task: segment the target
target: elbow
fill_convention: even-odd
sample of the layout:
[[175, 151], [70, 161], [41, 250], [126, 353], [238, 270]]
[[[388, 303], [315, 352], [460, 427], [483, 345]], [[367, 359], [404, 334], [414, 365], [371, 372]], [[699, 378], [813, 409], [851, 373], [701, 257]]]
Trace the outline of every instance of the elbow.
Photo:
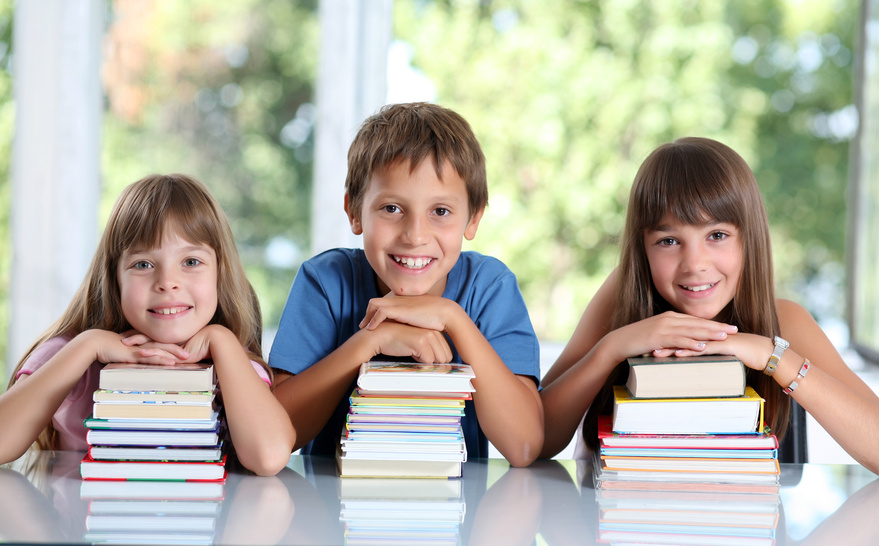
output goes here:
[[543, 438], [541, 434], [541, 438], [537, 438], [530, 442], [523, 442], [521, 446], [513, 452], [509, 454], [504, 454], [510, 465], [517, 468], [526, 467], [533, 463], [541, 454], [541, 450], [543, 445]]
[[292, 448], [295, 438], [295, 434], [283, 441], [277, 440], [263, 443], [246, 450], [238, 451], [237, 454], [239, 462], [246, 468], [258, 476], [273, 476], [277, 474], [285, 467], [289, 464], [290, 459], [292, 452]]
[[879, 462], [876, 458], [866, 459], [862, 459], [856, 458], [857, 462], [858, 462], [868, 470], [875, 474], [879, 474]]
[[269, 452], [264, 452], [245, 457], [239, 454], [239, 460], [243, 466], [258, 476], [273, 476], [279, 473], [289, 462], [291, 453], [276, 449]]

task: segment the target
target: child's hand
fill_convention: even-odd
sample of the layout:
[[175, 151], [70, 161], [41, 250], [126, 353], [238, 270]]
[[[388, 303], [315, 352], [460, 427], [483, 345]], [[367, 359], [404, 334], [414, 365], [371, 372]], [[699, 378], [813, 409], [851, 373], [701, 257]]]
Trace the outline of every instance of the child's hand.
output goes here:
[[447, 363], [451, 361], [453, 355], [448, 342], [444, 334], [437, 330], [422, 328], [390, 321], [384, 321], [371, 330], [378, 339], [376, 354], [400, 357], [411, 357], [421, 363]]
[[206, 326], [186, 342], [183, 348], [188, 355], [184, 362], [199, 362], [211, 358], [211, 346], [213, 341], [219, 336], [228, 335], [237, 343], [237, 338], [226, 328], [217, 324], [212, 324]]
[[713, 341], [724, 340], [738, 331], [735, 326], [669, 311], [620, 328], [607, 335], [620, 349], [619, 361], [632, 356], [647, 354], [659, 357], [675, 355], [682, 356], [705, 354], [707, 343]]
[[359, 326], [372, 331], [385, 321], [393, 321], [406, 324], [420, 328], [439, 331], [445, 331], [456, 307], [461, 308], [454, 302], [443, 297], [429, 295], [411, 296], [397, 296], [392, 293], [387, 296], [370, 300], [365, 316]]
[[103, 363], [116, 362], [130, 362], [159, 365], [173, 365], [185, 356], [185, 351], [181, 347], [171, 344], [162, 344], [154, 342], [142, 334], [132, 331], [120, 334], [104, 330], [90, 330], [80, 334], [94, 343], [95, 351], [95, 360]]
[[[748, 367], [760, 371], [765, 368], [774, 348], [774, 342], [766, 337], [753, 334], [740, 333], [724, 340], [708, 342], [702, 354], [721, 354], [734, 356], [740, 360]], [[690, 356], [682, 353], [677, 356]]]

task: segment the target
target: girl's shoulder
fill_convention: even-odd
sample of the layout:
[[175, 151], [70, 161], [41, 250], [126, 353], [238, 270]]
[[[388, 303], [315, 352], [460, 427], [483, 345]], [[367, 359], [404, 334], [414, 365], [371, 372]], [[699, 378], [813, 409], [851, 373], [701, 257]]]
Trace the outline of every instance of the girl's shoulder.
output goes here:
[[791, 300], [782, 298], [776, 298], [776, 307], [779, 319], [782, 326], [787, 323], [796, 322], [794, 323], [807, 322], [815, 323], [815, 321], [811, 314], [800, 304]]
[[40, 344], [32, 351], [23, 364], [17, 375], [24, 373], [32, 373], [38, 369], [49, 360], [65, 346], [69, 342], [71, 338], [66, 336], [57, 336], [49, 339]]
[[801, 305], [793, 301], [785, 299], [776, 299], [776, 306], [781, 336], [787, 340], [793, 345], [799, 345], [803, 343], [810, 345], [820, 339], [825, 339], [826, 335], [818, 323], [808, 310]]

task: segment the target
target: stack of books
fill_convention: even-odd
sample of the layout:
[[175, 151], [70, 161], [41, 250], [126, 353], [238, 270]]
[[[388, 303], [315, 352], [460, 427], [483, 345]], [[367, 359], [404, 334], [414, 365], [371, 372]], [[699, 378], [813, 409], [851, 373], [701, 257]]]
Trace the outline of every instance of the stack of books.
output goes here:
[[[614, 415], [600, 418], [598, 425], [599, 447], [594, 466], [594, 480], [600, 508], [599, 535], [618, 541], [637, 541], [654, 534], [674, 542], [714, 544], [708, 538], [772, 540], [778, 517], [780, 468], [777, 457], [778, 440], [764, 424], [764, 400], [751, 388], [745, 385], [745, 366], [733, 357], [702, 356], [689, 358], [629, 358], [630, 375], [626, 386], [614, 387]], [[734, 506], [734, 501], [741, 501], [741, 509]]]
[[461, 427], [461, 418], [464, 414], [465, 401], [471, 399], [473, 390], [470, 380], [474, 377], [471, 366], [463, 364], [432, 364], [370, 361], [362, 365], [355, 390], [351, 394], [349, 412], [337, 455], [338, 468], [341, 477], [413, 477], [436, 478], [460, 477], [467, 454]]
[[109, 480], [83, 480], [80, 489], [80, 497], [88, 502], [88, 512], [83, 540], [91, 543], [136, 544], [210, 544], [214, 541], [224, 497], [224, 483], [220, 481], [196, 482], [192, 481], [162, 482], [144, 482]]
[[349, 478], [339, 481], [341, 506], [340, 519], [345, 525], [345, 543], [350, 546], [384, 544], [424, 544], [457, 546], [460, 542], [460, 526], [464, 519], [466, 508], [460, 480], [429, 480], [409, 478]]
[[101, 370], [98, 390], [94, 394], [94, 414], [85, 420], [89, 450], [79, 466], [83, 479], [143, 480], [224, 480], [226, 475], [222, 423], [219, 406], [216, 400], [216, 380], [212, 364], [178, 364], [174, 366], [155, 366], [132, 364], [108, 364]]

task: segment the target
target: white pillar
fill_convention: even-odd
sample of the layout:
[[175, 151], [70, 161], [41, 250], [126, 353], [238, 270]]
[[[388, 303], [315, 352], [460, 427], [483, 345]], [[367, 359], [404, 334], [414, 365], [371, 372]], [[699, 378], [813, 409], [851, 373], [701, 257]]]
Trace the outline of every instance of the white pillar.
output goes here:
[[313, 255], [330, 248], [360, 246], [359, 238], [352, 234], [343, 208], [345, 179], [347, 170], [347, 150], [361, 123], [368, 116], [374, 113], [385, 103], [387, 83], [387, 58], [392, 32], [393, 0], [321, 0], [319, 11], [321, 25], [320, 58], [317, 80], [317, 110], [314, 178], [313, 182], [311, 251]]
[[17, 2], [14, 15], [13, 93], [16, 104], [15, 134], [12, 153], [12, 275], [10, 292], [11, 314], [6, 372], [11, 370], [36, 337], [58, 319], [81, 282], [95, 249], [100, 188], [100, 130], [102, 114], [102, 96], [100, 72], [105, 3], [100, 0], [42, 0]]

